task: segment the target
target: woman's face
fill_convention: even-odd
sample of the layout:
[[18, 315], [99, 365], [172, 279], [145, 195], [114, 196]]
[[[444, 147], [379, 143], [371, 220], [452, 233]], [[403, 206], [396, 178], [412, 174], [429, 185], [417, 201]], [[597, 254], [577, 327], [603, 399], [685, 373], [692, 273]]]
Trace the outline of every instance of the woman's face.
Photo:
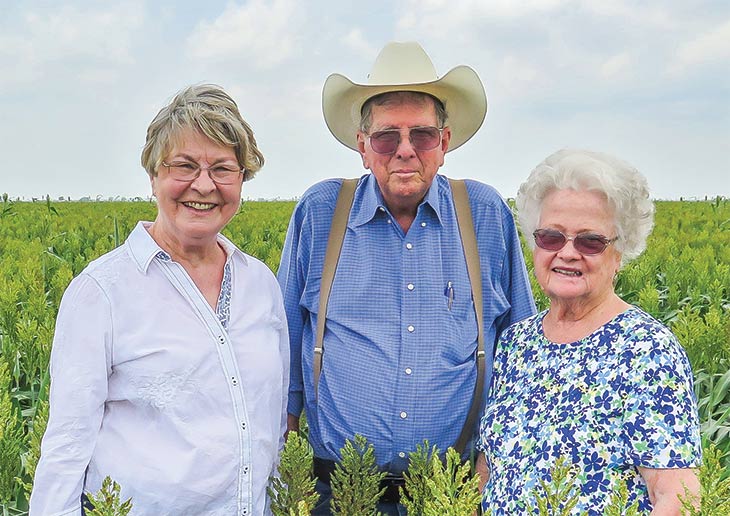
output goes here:
[[176, 242], [182, 245], [204, 245], [215, 241], [217, 234], [231, 219], [238, 209], [240, 202], [243, 174], [239, 176], [233, 184], [223, 185], [214, 183], [208, 174], [207, 168], [217, 166], [228, 166], [240, 168], [233, 148], [217, 144], [199, 132], [192, 129], [183, 129], [171, 150], [163, 159], [164, 163], [185, 162], [203, 167], [198, 177], [191, 182], [179, 181], [171, 176], [168, 167], [160, 165], [157, 176], [151, 178], [152, 189], [158, 204], [158, 214], [154, 224], [156, 232], [166, 240]]
[[[540, 286], [552, 302], [591, 302], [613, 293], [613, 279], [620, 266], [621, 256], [611, 244], [601, 254], [591, 255], [583, 255], [574, 249], [573, 240], [566, 242], [563, 248], [557, 251], [549, 251], [535, 246], [533, 255], [535, 273]], [[588, 232], [603, 235], [611, 240], [616, 236], [613, 213], [604, 195], [597, 192], [567, 190], [554, 190], [546, 196], [543, 202], [538, 228], [557, 229], [569, 237]]]

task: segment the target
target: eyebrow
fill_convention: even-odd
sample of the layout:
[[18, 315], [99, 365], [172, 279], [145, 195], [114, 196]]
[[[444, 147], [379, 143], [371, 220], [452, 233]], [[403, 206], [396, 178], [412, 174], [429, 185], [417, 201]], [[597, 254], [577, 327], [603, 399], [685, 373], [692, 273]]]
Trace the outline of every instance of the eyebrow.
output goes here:
[[[170, 159], [182, 159], [199, 164], [197, 160], [188, 154], [183, 152], [176, 154]], [[226, 162], [234, 162], [238, 165], [237, 158], [221, 158], [209, 163], [212, 165], [220, 164]]]

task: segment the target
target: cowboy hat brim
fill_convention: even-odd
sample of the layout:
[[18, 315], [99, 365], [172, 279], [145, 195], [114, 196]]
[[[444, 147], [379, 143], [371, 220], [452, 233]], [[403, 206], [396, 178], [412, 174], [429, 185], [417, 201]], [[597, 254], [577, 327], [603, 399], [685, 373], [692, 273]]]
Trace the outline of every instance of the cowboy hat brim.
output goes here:
[[383, 93], [397, 91], [410, 91], [427, 93], [439, 99], [445, 106], [448, 116], [447, 124], [450, 128], [452, 134], [448, 152], [461, 146], [473, 136], [481, 126], [486, 116], [487, 106], [486, 94], [477, 73], [470, 67], [462, 65], [454, 68], [439, 79], [423, 83], [387, 84], [375, 85], [354, 83], [341, 74], [331, 74], [325, 82], [322, 94], [322, 103], [324, 116], [327, 126], [336, 139], [346, 146], [357, 151], [357, 133], [359, 129], [362, 105], [369, 99]]

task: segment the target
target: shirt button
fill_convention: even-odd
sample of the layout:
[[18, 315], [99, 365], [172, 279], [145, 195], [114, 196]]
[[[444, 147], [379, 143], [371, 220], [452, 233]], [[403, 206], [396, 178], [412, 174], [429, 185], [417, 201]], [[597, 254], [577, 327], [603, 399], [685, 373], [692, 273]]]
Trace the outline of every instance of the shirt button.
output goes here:
[[412, 369], [410, 367], [406, 367], [408, 368], [405, 368], [405, 374], [407, 375], [411, 375], [412, 373]]
[[406, 248], [410, 250], [413, 248], [413, 244], [409, 242], [409, 243], [406, 244]]
[[426, 222], [421, 222], [421, 227], [426, 227], [427, 223], [426, 225]]
[[234, 377], [231, 377], [231, 379], [232, 385], [236, 386], [238, 384], [238, 380]]
[[414, 290], [414, 284], [410, 283], [407, 285], [407, 289], [410, 291]]
[[385, 208], [381, 206], [378, 209], [379, 211], [384, 212], [385, 210]]
[[241, 426], [244, 431], [246, 429], [246, 425], [245, 421], [243, 422], [241, 422]]
[[413, 325], [409, 325], [407, 328], [408, 331], [412, 333], [413, 332], [415, 331], [415, 327]]
[[243, 474], [248, 474], [249, 470], [248, 466], [245, 466], [243, 469]]
[[223, 336], [219, 336], [219, 341], [222, 345], [225, 341], [225, 340]]
[[399, 452], [398, 455], [401, 458], [405, 458], [406, 454], [403, 452]]
[[400, 418], [402, 419], [406, 419], [407, 417], [407, 413], [405, 411], [401, 411], [403, 412], [400, 412]]
[[388, 219], [387, 222], [388, 224], [392, 224], [392, 220], [390, 219]]

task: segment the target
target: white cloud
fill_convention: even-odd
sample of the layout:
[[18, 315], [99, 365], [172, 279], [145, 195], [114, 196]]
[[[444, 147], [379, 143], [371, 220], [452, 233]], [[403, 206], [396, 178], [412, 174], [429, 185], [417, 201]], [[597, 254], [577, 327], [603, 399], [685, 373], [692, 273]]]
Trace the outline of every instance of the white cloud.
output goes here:
[[515, 56], [509, 55], [503, 59], [495, 75], [501, 88], [501, 93], [503, 97], [518, 97], [531, 92], [537, 87], [542, 85], [538, 84], [541, 75], [537, 69], [529, 63]]
[[606, 79], [613, 79], [625, 74], [627, 70], [633, 62], [633, 58], [631, 54], [627, 52], [622, 52], [611, 57], [602, 64], [600, 68], [600, 76]]
[[461, 35], [466, 31], [472, 30], [477, 22], [487, 20], [513, 19], [532, 14], [543, 14], [575, 1], [573, 0], [526, 0], [522, 1], [506, 0], [460, 0], [455, 1], [449, 0], [404, 0], [403, 14], [396, 24], [398, 28], [405, 31], [418, 30], [425, 32], [431, 31], [435, 34], [447, 34], [453, 37]]
[[133, 49], [134, 35], [144, 22], [144, 9], [136, 2], [91, 10], [68, 6], [26, 12], [21, 15], [19, 24], [3, 31], [0, 37], [0, 67], [14, 72], [0, 75], [0, 87], [17, 85], [44, 78], [49, 68], [67, 63], [84, 62], [81, 74], [90, 77], [97, 76], [93, 69], [98, 66], [105, 68], [119, 64], [126, 65], [134, 62]]
[[378, 51], [364, 36], [362, 30], [358, 28], [354, 28], [345, 36], [343, 42], [360, 56], [369, 61], [373, 61], [377, 55]]
[[602, 16], [619, 18], [635, 24], [658, 27], [668, 29], [675, 28], [681, 24], [681, 21], [671, 15], [666, 9], [665, 4], [659, 3], [651, 3], [641, 4], [632, 0], [582, 0], [580, 3], [581, 8], [587, 12]]
[[256, 66], [263, 69], [273, 68], [292, 57], [296, 48], [299, 11], [298, 4], [292, 0], [276, 0], [269, 2], [262, 0], [253, 0], [243, 5], [229, 4], [220, 16], [211, 22], [203, 21], [194, 29], [187, 42], [188, 52], [192, 57], [203, 60], [211, 59], [252, 62]]
[[679, 47], [676, 54], [676, 59], [671, 68], [671, 72], [680, 72], [689, 67], [710, 63], [730, 60], [730, 19], [690, 41], [686, 42]]

